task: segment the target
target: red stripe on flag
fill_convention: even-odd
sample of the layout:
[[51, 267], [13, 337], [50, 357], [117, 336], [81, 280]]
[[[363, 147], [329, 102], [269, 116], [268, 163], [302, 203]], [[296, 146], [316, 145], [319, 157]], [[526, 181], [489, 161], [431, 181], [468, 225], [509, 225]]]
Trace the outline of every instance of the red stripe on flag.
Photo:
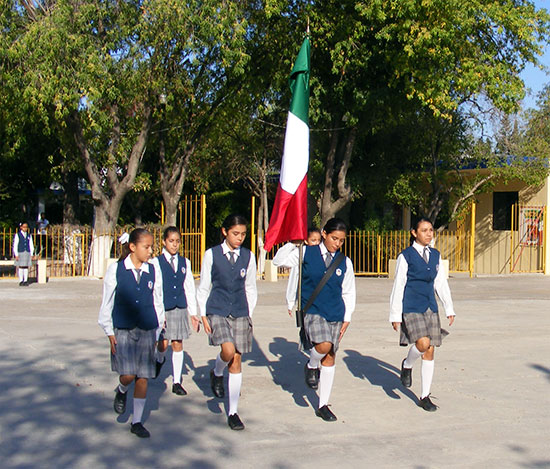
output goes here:
[[268, 252], [276, 244], [293, 240], [305, 240], [307, 236], [307, 174], [300, 184], [294, 195], [283, 190], [279, 182], [268, 230], [265, 236], [265, 243], [264, 247]]

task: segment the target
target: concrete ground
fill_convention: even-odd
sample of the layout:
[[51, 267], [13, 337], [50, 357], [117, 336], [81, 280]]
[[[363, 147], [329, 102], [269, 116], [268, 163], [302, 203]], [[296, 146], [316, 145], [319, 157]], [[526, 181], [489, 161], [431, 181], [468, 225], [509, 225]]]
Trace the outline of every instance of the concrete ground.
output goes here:
[[259, 282], [259, 303], [254, 315], [255, 350], [246, 356], [239, 413], [247, 428], [242, 432], [233, 432], [226, 426], [225, 403], [212, 396], [208, 375], [218, 349], [209, 346], [203, 332], [187, 340], [183, 383], [190, 394], [182, 398], [171, 393], [170, 365], [164, 366], [160, 378], [151, 382], [145, 413], [145, 424], [153, 437], [142, 441], [129, 433], [130, 413], [118, 417], [112, 410], [116, 375], [110, 372], [107, 340], [96, 323], [101, 297], [102, 281], [87, 279], [52, 280], [47, 284], [22, 288], [13, 280], [0, 280], [0, 364], [0, 467], [5, 468], [127, 468], [333, 468], [371, 467], [376, 468], [527, 468], [550, 467], [549, 439], [550, 409], [550, 342], [549, 337], [550, 277], [519, 276], [449, 279], [458, 317], [442, 347], [436, 351], [436, 368], [432, 392], [438, 411], [430, 414], [415, 405], [420, 391], [420, 365], [415, 366], [411, 390], [401, 387], [398, 368], [406, 350], [397, 346], [397, 335], [387, 322], [390, 279], [357, 279], [358, 303], [353, 319], [339, 350], [331, 405], [339, 421], [329, 424], [314, 416], [318, 396], [304, 385], [303, 370], [306, 357], [298, 351], [296, 323], [284, 311], [285, 280], [277, 283]]

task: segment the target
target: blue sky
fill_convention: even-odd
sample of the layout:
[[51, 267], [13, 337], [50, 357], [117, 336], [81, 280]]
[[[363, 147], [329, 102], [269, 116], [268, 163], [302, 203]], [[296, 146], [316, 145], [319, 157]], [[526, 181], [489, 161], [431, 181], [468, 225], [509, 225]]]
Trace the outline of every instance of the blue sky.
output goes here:
[[[521, 75], [525, 82], [528, 89], [529, 87], [528, 93], [523, 103], [523, 108], [525, 109], [536, 106], [536, 96], [538, 92], [540, 92], [545, 85], [550, 82], [549, 70], [542, 71], [532, 66], [528, 66], [524, 72]], [[550, 68], [550, 45], [547, 45], [545, 49], [545, 54], [540, 59], [541, 63], [548, 68]], [[550, 11], [550, 0], [535, 0], [534, 2], [537, 8], [544, 8]]]

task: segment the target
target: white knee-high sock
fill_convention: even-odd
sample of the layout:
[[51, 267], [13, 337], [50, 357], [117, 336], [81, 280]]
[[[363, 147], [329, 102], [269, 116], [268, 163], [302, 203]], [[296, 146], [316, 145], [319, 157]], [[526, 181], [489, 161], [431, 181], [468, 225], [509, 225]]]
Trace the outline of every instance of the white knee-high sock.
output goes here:
[[329, 367], [321, 365], [320, 375], [319, 382], [319, 408], [323, 407], [323, 406], [328, 404], [333, 384], [335, 372], [335, 366], [331, 366]]
[[23, 281], [27, 281], [28, 279], [28, 273], [29, 269], [27, 268], [21, 270], [23, 270]]
[[407, 368], [413, 368], [414, 364], [419, 357], [421, 357], [422, 353], [417, 349], [416, 345], [412, 345], [409, 350], [408, 354], [404, 363], [404, 367]]
[[160, 352], [157, 348], [156, 353], [156, 360], [161, 363], [164, 362], [165, 358], [166, 351], [167, 349], [163, 352]]
[[22, 282], [24, 281], [24, 271], [27, 269], [19, 268], [18, 269], [18, 273], [19, 281]]
[[216, 361], [214, 371], [215, 376], [223, 376], [223, 374], [224, 370], [228, 363], [228, 362], [223, 361], [222, 357], [221, 359], [221, 354], [217, 354]]
[[141, 422], [142, 417], [145, 404], [146, 400], [145, 398], [133, 398], [133, 407], [132, 424], [133, 424]]
[[172, 354], [173, 376], [173, 383], [181, 383], [181, 377], [183, 365], [184, 355], [184, 351], [174, 352], [173, 350]]
[[421, 377], [421, 399], [429, 395], [434, 373], [434, 360], [422, 360]]
[[319, 368], [320, 364], [320, 361], [324, 358], [326, 354], [322, 354], [320, 353], [313, 347], [310, 351], [310, 358], [308, 363], [308, 367], [312, 369]]
[[238, 404], [242, 382], [242, 373], [230, 373], [228, 378], [229, 398], [229, 410], [228, 415], [232, 415], [237, 413], [238, 408]]

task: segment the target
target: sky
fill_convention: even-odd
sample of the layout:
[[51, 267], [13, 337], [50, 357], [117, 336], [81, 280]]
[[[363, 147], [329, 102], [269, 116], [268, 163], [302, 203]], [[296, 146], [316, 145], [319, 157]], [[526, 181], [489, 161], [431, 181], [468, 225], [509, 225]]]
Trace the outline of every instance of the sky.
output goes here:
[[[528, 93], [523, 102], [523, 109], [532, 108], [536, 106], [536, 97], [538, 92], [540, 92], [545, 85], [550, 82], [550, 71], [548, 70], [542, 71], [530, 65], [529, 64], [521, 75], [528, 89]], [[550, 69], [550, 45], [547, 45], [544, 54], [540, 59], [541, 63], [546, 67]], [[544, 8], [550, 11], [550, 0], [535, 0], [534, 2], [537, 8]]]

